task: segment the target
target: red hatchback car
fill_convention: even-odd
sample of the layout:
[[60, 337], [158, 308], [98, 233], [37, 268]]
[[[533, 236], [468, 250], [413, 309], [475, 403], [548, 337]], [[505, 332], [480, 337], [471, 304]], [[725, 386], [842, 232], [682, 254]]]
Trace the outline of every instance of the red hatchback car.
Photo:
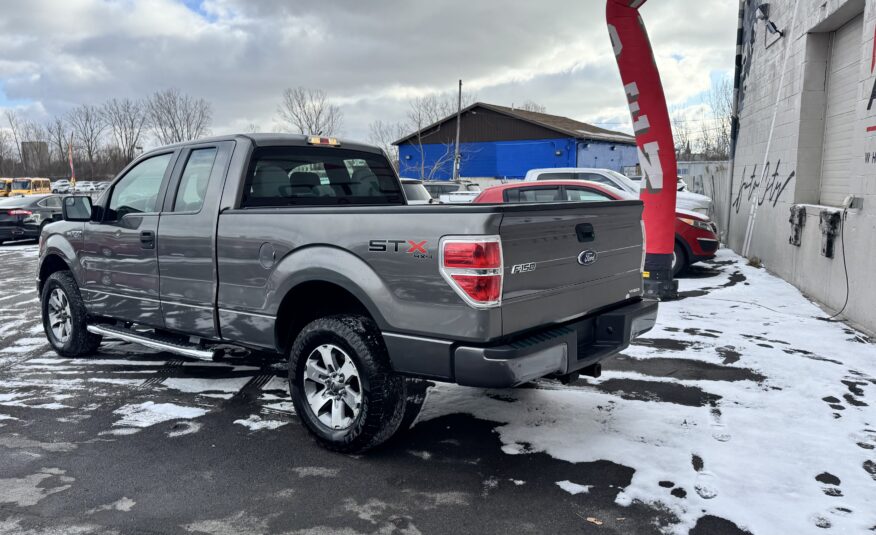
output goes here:
[[[523, 182], [500, 185], [485, 189], [472, 203], [483, 204], [555, 202], [590, 202], [612, 200], [623, 200], [636, 198], [627, 193], [599, 183], [580, 180], [558, 180], [554, 181]], [[693, 263], [714, 258], [719, 245], [716, 226], [709, 218], [697, 213], [677, 209], [675, 229], [675, 246], [673, 262], [673, 274], [678, 275]]]

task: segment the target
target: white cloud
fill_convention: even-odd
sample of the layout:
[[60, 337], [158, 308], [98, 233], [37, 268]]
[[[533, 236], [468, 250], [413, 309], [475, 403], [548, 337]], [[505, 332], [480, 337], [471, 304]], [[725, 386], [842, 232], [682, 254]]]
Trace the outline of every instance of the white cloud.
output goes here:
[[[7, 3], [0, 24], [0, 102], [37, 104], [49, 115], [62, 113], [80, 102], [96, 103], [113, 96], [141, 96], [171, 86], [213, 102], [215, 133], [227, 133], [254, 123], [269, 131], [283, 88], [298, 85], [323, 88], [338, 100], [346, 116], [345, 135], [364, 139], [369, 121], [398, 119], [406, 112], [406, 100], [412, 96], [453, 90], [459, 77], [481, 100], [503, 104], [533, 100], [547, 106], [549, 111], [583, 120], [628, 124], [629, 117], [606, 30], [603, 7], [597, 2], [511, 0], [502, 4], [454, 0], [426, 3], [340, 0], [331, 2], [291, 3], [281, 0], [206, 0], [192, 9], [177, 0], [37, 0]], [[708, 88], [712, 71], [730, 72], [733, 62], [736, 8], [732, 3], [665, 0], [648, 4], [641, 10], [653, 42], [669, 102], [677, 107]]]

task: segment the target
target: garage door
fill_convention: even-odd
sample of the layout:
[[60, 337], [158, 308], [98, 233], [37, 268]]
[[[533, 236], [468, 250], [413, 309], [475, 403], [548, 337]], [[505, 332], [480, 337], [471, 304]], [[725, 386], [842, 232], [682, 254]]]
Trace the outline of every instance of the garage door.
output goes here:
[[855, 124], [855, 109], [858, 97], [858, 85], [862, 52], [863, 15], [862, 14], [831, 34], [827, 79], [827, 99], [825, 120], [824, 147], [822, 162], [820, 200], [821, 204], [839, 206], [849, 193], [850, 174], [852, 170], [853, 150], [853, 139]]

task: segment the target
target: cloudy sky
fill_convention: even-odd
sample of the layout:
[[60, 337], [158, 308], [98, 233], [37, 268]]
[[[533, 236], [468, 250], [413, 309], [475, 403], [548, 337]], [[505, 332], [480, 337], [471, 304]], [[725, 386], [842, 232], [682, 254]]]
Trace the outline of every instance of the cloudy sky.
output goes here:
[[[212, 102], [214, 135], [243, 130], [252, 123], [264, 131], [276, 130], [276, 110], [284, 88], [299, 86], [324, 89], [343, 108], [345, 137], [365, 139], [371, 121], [402, 119], [410, 97], [454, 91], [459, 77], [479, 101], [507, 105], [531, 100], [547, 107], [549, 112], [629, 132], [629, 116], [607, 33], [602, 0], [455, 0], [411, 1], [395, 0], [0, 0], [0, 109], [13, 107], [32, 120], [43, 121], [80, 103], [98, 104], [110, 97], [140, 97], [170, 86]], [[737, 3], [729, 0], [651, 0], [641, 9], [655, 49], [671, 108], [695, 123], [701, 114], [703, 97], [712, 82], [732, 75]]]

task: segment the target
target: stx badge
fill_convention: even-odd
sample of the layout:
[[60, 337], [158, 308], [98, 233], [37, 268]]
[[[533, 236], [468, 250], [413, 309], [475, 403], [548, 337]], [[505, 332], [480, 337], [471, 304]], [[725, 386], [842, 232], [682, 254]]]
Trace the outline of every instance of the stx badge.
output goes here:
[[369, 252], [389, 252], [396, 253], [403, 252], [411, 255], [416, 258], [433, 258], [427, 247], [428, 240], [417, 241], [419, 240], [409, 240], [379, 239], [369, 241]]

